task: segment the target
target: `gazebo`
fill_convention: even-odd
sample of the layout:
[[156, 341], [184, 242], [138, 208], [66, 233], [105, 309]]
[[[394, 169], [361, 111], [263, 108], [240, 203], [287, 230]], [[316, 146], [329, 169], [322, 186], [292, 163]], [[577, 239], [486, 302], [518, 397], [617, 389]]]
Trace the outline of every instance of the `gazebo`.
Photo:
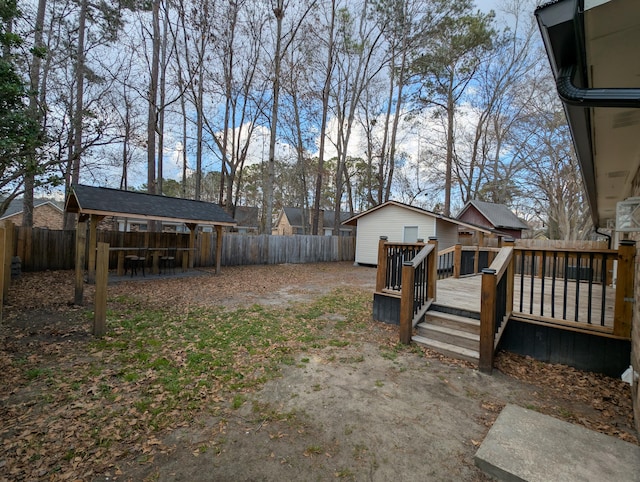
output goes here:
[[[216, 249], [216, 273], [220, 273], [223, 227], [236, 225], [236, 221], [218, 205], [211, 203], [122, 190], [77, 184], [71, 186], [65, 205], [65, 211], [78, 214], [76, 242], [76, 298], [82, 300], [82, 293], [84, 254], [86, 235], [86, 221], [89, 220], [88, 271], [88, 278], [91, 283], [95, 279], [97, 238], [97, 224], [107, 216], [112, 216], [130, 218], [184, 223], [190, 232], [189, 248], [194, 249], [197, 225], [214, 225], [217, 234]], [[189, 266], [193, 268], [193, 254], [190, 250]]]

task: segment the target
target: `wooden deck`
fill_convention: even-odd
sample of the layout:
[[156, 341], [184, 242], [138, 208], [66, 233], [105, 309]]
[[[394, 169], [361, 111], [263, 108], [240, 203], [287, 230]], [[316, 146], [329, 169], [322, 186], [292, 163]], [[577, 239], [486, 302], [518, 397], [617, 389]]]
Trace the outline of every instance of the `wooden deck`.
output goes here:
[[[437, 282], [436, 303], [442, 305], [468, 311], [480, 312], [481, 274], [457, 279], [453, 278], [444, 279]], [[545, 280], [544, 301], [541, 300], [542, 283], [540, 279], [534, 279], [533, 302], [533, 310], [530, 306], [531, 282], [530, 277], [525, 277], [523, 285], [524, 295], [522, 313], [539, 316], [542, 305], [542, 315], [551, 318], [551, 287], [550, 280]], [[599, 327], [601, 318], [602, 295], [600, 285], [594, 285], [594, 289], [589, 298], [588, 283], [579, 283], [578, 296], [578, 322], [586, 323], [589, 304], [591, 298], [592, 324]], [[615, 299], [615, 288], [607, 285], [605, 293], [605, 327], [613, 327], [613, 318]], [[567, 296], [566, 321], [576, 321], [576, 283], [568, 283]], [[520, 312], [521, 286], [520, 276], [516, 276], [514, 286], [514, 312]], [[558, 298], [555, 302], [554, 313], [556, 319], [563, 319], [563, 310], [562, 299]], [[562, 287], [558, 286], [555, 291], [557, 295], [561, 294]]]

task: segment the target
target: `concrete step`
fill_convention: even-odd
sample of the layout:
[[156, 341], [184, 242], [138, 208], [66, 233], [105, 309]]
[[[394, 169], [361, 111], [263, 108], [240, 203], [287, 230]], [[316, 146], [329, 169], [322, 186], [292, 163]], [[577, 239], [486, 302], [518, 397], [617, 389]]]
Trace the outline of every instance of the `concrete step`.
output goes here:
[[429, 310], [425, 315], [424, 323], [429, 323], [429, 324], [442, 326], [479, 335], [480, 331], [480, 321], [475, 319], [439, 311]]
[[640, 476], [640, 447], [611, 436], [606, 435], [545, 415], [513, 405], [507, 405], [502, 411], [483, 441], [474, 458], [476, 465], [486, 473], [500, 481], [527, 481], [531, 482], [556, 481], [572, 482], [585, 481], [638, 481]]
[[412, 336], [412, 341], [418, 344], [453, 358], [466, 360], [477, 364], [479, 361], [479, 352], [476, 350], [465, 348], [439, 341], [430, 339], [419, 335]]
[[480, 334], [472, 333], [451, 328], [445, 326], [435, 325], [428, 323], [422, 323], [417, 326], [417, 334], [425, 338], [458, 346], [462, 348], [467, 348], [473, 350], [479, 350]]

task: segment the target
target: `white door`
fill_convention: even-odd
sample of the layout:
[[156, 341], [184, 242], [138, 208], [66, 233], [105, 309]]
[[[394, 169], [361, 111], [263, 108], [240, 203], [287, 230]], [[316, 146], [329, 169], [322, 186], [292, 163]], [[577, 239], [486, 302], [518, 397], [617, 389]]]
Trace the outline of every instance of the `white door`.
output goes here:
[[417, 243], [418, 235], [418, 226], [405, 226], [404, 229], [404, 233], [403, 242], [406, 243]]

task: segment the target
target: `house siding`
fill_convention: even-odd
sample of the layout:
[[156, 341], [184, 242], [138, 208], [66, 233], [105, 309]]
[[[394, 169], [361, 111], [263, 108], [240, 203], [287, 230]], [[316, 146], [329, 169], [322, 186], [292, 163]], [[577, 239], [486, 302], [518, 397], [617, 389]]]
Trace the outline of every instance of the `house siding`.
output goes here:
[[442, 250], [453, 246], [459, 242], [458, 231], [458, 225], [453, 224], [444, 220], [438, 219], [436, 223], [436, 235], [438, 242], [438, 250]]
[[390, 242], [403, 242], [404, 226], [418, 226], [418, 238], [426, 239], [436, 235], [436, 219], [425, 214], [421, 214], [398, 206], [390, 205], [360, 217], [357, 222], [356, 252], [355, 259], [357, 264], [377, 265], [377, 252], [380, 236], [387, 236]]

